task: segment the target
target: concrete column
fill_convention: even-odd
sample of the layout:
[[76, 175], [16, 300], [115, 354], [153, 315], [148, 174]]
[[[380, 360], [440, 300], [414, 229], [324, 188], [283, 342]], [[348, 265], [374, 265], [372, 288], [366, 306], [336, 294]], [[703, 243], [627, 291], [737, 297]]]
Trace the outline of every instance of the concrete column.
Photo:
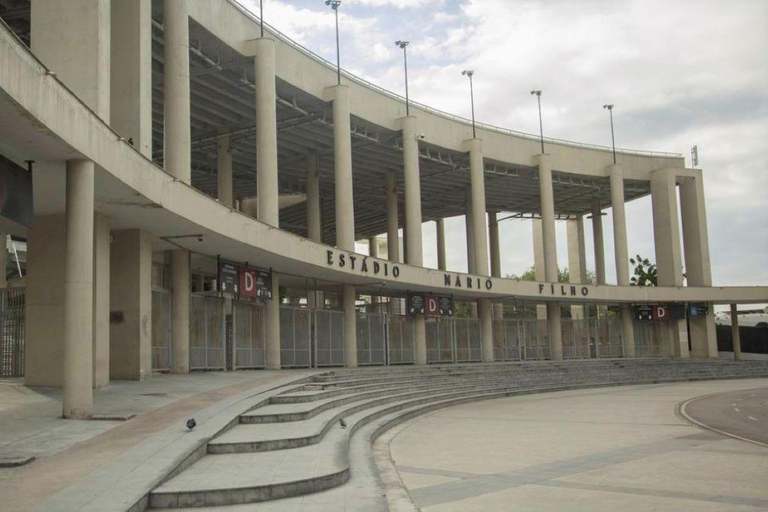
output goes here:
[[[538, 167], [541, 204], [544, 262], [546, 282], [558, 283], [556, 241], [554, 211], [554, 199], [552, 181], [552, 172], [549, 154], [541, 154], [536, 157]], [[553, 360], [562, 360], [562, 341], [561, 322], [559, 304], [555, 302], [547, 303], [547, 311], [548, 329], [550, 344], [550, 355]]]
[[475, 272], [474, 229], [472, 199], [471, 189], [468, 187], [466, 190], [465, 213], [465, 228], [466, 238], [467, 260], [467, 272], [471, 274]]
[[281, 336], [280, 327], [280, 299], [279, 278], [278, 274], [272, 272], [272, 301], [266, 301], [265, 321], [266, 335], [266, 368], [270, 370], [277, 370], [281, 368], [281, 363], [280, 340]]
[[79, 160], [72, 160], [66, 162], [66, 187], [64, 301], [64, 353], [62, 402], [64, 418], [81, 419], [90, 417], [93, 412], [92, 378], [93, 308], [94, 184], [94, 162]]
[[186, 0], [164, 0], [164, 108], [165, 130], [164, 166], [166, 171], [180, 180], [189, 184], [191, 180], [191, 140], [190, 95], [189, 46], [189, 16]]
[[[491, 264], [491, 276], [496, 277], [501, 277], [500, 239], [499, 234], [498, 215], [495, 211], [488, 214], [489, 220], [490, 258]], [[493, 303], [493, 320], [503, 320], [503, 304], [499, 303]]]
[[358, 363], [357, 356], [356, 329], [355, 288], [353, 285], [343, 285], [342, 298], [342, 303], [344, 314], [344, 335], [345, 349], [344, 353], [345, 367], [357, 367]]
[[334, 140], [336, 218], [337, 247], [344, 250], [354, 251], [355, 232], [353, 194], [352, 161], [351, 134], [350, 129], [350, 105], [349, 88], [343, 84], [331, 88], [333, 99]]
[[176, 249], [171, 251], [172, 259], [171, 269], [172, 305], [171, 321], [172, 325], [172, 373], [189, 373], [190, 361], [190, 297], [191, 289], [189, 252], [183, 249]]
[[31, 5], [31, 14], [30, 25], [32, 50], [45, 66], [54, 71], [62, 82], [100, 117], [106, 122], [110, 123], [110, 82], [111, 0], [67, 0], [67, 2], [48, 2], [36, 0]]
[[[624, 190], [623, 173], [621, 165], [616, 164], [609, 167], [613, 216], [614, 247], [617, 282], [618, 286], [629, 286], [630, 282], [629, 271], [629, 263]], [[629, 305], [622, 305], [620, 312], [622, 324], [623, 338], [623, 357], [635, 357], [634, 322], [632, 312]]]
[[218, 197], [218, 201], [222, 204], [230, 208], [234, 208], [233, 164], [231, 136], [227, 135], [218, 139], [218, 162], [217, 171], [218, 185], [217, 189]]
[[7, 247], [8, 243], [8, 233], [0, 233], [0, 288], [7, 288], [7, 280], [6, 276], [7, 268], [7, 259], [8, 251]]
[[98, 389], [108, 384], [110, 379], [110, 313], [111, 307], [110, 288], [110, 219], [106, 215], [95, 213], [94, 217], [93, 264], [93, 344], [92, 349], [93, 363], [93, 388]]
[[436, 221], [436, 230], [437, 250], [438, 270], [447, 270], [446, 249], [445, 226], [445, 222], [442, 218]]
[[742, 356], [740, 338], [739, 322], [738, 315], [737, 304], [730, 304], [731, 319], [732, 339], [733, 350], [734, 360], [741, 360]]
[[[534, 260], [534, 266], [535, 280], [541, 282], [546, 281], [544, 257], [543, 228], [542, 219], [531, 219], [533, 240]], [[537, 320], [547, 320], [547, 309], [545, 304], [537, 304], [536, 308]]]
[[606, 284], [605, 259], [604, 242], [602, 218], [602, 210], [599, 201], [593, 201], [592, 214], [593, 233], [596, 280], [598, 285]]
[[[397, 182], [395, 174], [389, 173], [386, 177], [385, 191], [387, 210], [387, 237], [388, 253], [387, 258], [393, 262], [400, 262], [399, 247], [399, 221], [397, 187]], [[400, 303], [399, 299], [390, 298], [389, 307], [389, 313], [395, 315], [400, 314]]]
[[[662, 169], [652, 172], [651, 177], [651, 191], [655, 250], [658, 282], [658, 286], [683, 286], [680, 234], [678, 218], [675, 173], [675, 169]], [[667, 322], [661, 326], [662, 343], [665, 347], [667, 354], [676, 357], [689, 357], [686, 320], [675, 320]]]
[[308, 155], [306, 161], [306, 212], [308, 239], [322, 243], [322, 223], [320, 199], [320, 189], [319, 158], [317, 155]]
[[417, 119], [411, 116], [401, 119], [403, 142], [405, 194], [405, 204], [407, 244], [408, 250], [406, 261], [409, 265], [423, 266], [422, 227], [421, 195], [419, 165], [419, 150], [417, 138]]
[[279, 227], [278, 166], [277, 131], [275, 65], [274, 41], [267, 38], [261, 38], [254, 41], [256, 51], [255, 66], [256, 108], [256, 120], [257, 136], [256, 141], [257, 169], [258, 220], [275, 227]]
[[[695, 177], [688, 177], [680, 184], [680, 202], [687, 286], [708, 287], [712, 285], [707, 223], [705, 205], [705, 200], [702, 175], [699, 170], [699, 175]], [[714, 304], [709, 303], [709, 313], [703, 317], [693, 317], [689, 319], [691, 342], [691, 356], [696, 357], [718, 358], [718, 354], [714, 316]]]
[[[585, 252], [585, 245], [583, 223], [583, 216], [578, 218], [566, 221], [567, 231], [567, 240], [570, 282], [576, 284], [586, 283], [586, 264], [584, 256]], [[580, 305], [571, 305], [571, 315], [573, 319], [582, 319], [585, 317], [584, 312], [584, 306]]]
[[152, 246], [150, 233], [135, 229], [112, 231], [111, 257], [110, 306], [116, 317], [110, 324], [110, 358], [109, 365], [111, 377], [115, 379], [142, 380], [151, 376], [152, 308]]
[[127, 140], [131, 139], [135, 148], [148, 158], [152, 159], [152, 37], [151, 0], [136, 0], [130, 1], [112, 0], [111, 5], [111, 124], [115, 131]]

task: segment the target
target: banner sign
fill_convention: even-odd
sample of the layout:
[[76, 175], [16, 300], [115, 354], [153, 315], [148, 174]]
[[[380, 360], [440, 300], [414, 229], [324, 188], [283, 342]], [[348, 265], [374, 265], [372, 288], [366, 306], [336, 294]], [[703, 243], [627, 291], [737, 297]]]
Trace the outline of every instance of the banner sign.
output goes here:
[[706, 316], [708, 313], [708, 305], [704, 303], [690, 303], [689, 306], [689, 316], [694, 317]]
[[220, 292], [236, 295], [239, 289], [238, 282], [238, 268], [235, 264], [227, 262], [219, 262], [219, 274], [218, 279]]
[[271, 271], [260, 270], [256, 269], [248, 269], [255, 273], [255, 279], [256, 295], [257, 299], [264, 301], [267, 300], [272, 300], [272, 278]]
[[426, 300], [425, 295], [421, 294], [415, 294], [409, 293], [407, 298], [408, 310], [408, 314], [412, 315], [425, 314], [426, 310]]
[[668, 314], [668, 318], [671, 320], [676, 320], [685, 319], [686, 313], [684, 304], [670, 304], [667, 306]]
[[453, 316], [453, 296], [437, 296], [439, 313], [442, 316]]
[[639, 321], [658, 321], [677, 320], [685, 318], [685, 307], [681, 304], [669, 304], [665, 305], [645, 305], [635, 306], [635, 319]]
[[639, 321], [649, 321], [653, 320], [653, 307], [646, 305], [641, 305], [639, 306], [635, 306], [634, 315], [635, 319]]

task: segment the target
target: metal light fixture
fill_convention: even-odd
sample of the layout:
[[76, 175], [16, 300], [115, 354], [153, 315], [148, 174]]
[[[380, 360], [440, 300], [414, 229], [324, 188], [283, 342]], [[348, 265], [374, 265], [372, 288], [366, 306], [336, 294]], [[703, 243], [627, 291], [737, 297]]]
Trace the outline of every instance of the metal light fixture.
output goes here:
[[260, 26], [260, 34], [263, 39], [264, 35], [264, 26], [263, 5], [263, 0], [259, 1], [260, 12], [259, 16]]
[[614, 127], [612, 113], [614, 106], [613, 104], [605, 104], [602, 108], [609, 110], [611, 129], [612, 143], [613, 163], [615, 164], [617, 163], [616, 156], [615, 142], [614, 131]]
[[474, 103], [473, 84], [473, 80], [474, 70], [463, 70], [461, 75], [467, 76], [470, 81], [471, 104], [472, 120], [472, 126], [473, 138], [476, 138], [475, 114]]
[[541, 105], [541, 96], [542, 90], [532, 90], [529, 94], [537, 96], [538, 105], [538, 109], [540, 125], [540, 133], [541, 153], [543, 154], [545, 153], [543, 135], [543, 127]]
[[338, 9], [341, 3], [341, 0], [325, 0], [325, 4], [331, 6], [335, 13], [336, 35], [337, 63], [337, 84], [341, 85], [340, 58], [339, 31]]
[[404, 40], [399, 40], [395, 42], [396, 46], [397, 46], [403, 50], [404, 63], [405, 77], [405, 87], [406, 109], [406, 116], [409, 116], [409, 100], [408, 77], [407, 54], [406, 48], [409, 44], [409, 42]]

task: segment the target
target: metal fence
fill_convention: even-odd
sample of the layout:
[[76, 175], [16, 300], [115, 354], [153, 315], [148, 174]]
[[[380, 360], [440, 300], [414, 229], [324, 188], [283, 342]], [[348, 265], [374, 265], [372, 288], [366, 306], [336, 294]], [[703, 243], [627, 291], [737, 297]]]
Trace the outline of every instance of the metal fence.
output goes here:
[[389, 364], [413, 364], [415, 360], [415, 348], [412, 322], [409, 317], [402, 315], [387, 315], [387, 325]]
[[315, 345], [314, 350], [316, 367], [327, 366], [344, 366], [344, 345], [345, 341], [344, 330], [344, 312], [335, 310], [315, 310], [314, 316], [315, 324]]
[[233, 332], [234, 360], [233, 369], [260, 368], [265, 368], [265, 342], [266, 338], [265, 305], [258, 303], [234, 300], [233, 305]]
[[456, 362], [480, 362], [482, 359], [482, 340], [480, 322], [479, 318], [453, 318], [454, 326], [454, 330]]
[[660, 331], [661, 323], [657, 322], [634, 322], [635, 352], [635, 357], [659, 357], [664, 355], [662, 347], [661, 333]]
[[172, 366], [171, 297], [170, 291], [156, 289], [152, 291], [152, 342], [151, 349], [152, 371], [170, 371]]
[[226, 363], [225, 302], [223, 298], [201, 295], [191, 295], [190, 302], [190, 369], [196, 370], [225, 369]]
[[387, 362], [387, 315], [370, 313], [358, 313], [356, 317], [357, 351], [358, 365], [385, 365]]
[[310, 343], [311, 327], [311, 310], [304, 308], [288, 306], [280, 306], [279, 312], [280, 320], [280, 337], [281, 367], [288, 368], [294, 368], [298, 367], [306, 368], [311, 366], [311, 347]]
[[19, 377], [24, 376], [25, 311], [25, 288], [0, 289], [0, 378]]
[[425, 322], [426, 331], [427, 363], [451, 363], [455, 362], [455, 325], [452, 318], [444, 317], [427, 318]]
[[493, 327], [494, 349], [494, 361], [509, 361], [520, 360], [522, 357], [522, 350], [524, 343], [524, 339], [522, 335], [522, 321], [518, 320], [507, 320], [499, 319], [494, 321]]

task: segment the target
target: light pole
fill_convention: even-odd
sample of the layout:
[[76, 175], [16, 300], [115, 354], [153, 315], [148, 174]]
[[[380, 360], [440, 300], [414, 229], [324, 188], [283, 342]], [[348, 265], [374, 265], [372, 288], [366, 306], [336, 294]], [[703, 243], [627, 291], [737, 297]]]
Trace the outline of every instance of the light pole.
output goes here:
[[337, 62], [337, 84], [341, 85], [340, 58], [339, 31], [338, 9], [341, 3], [341, 0], [325, 0], [325, 5], [330, 5], [333, 10], [335, 14], [336, 36]]
[[530, 94], [532, 95], [536, 95], [538, 103], [538, 109], [540, 125], [540, 133], [541, 153], [544, 154], [545, 152], [544, 148], [543, 133], [543, 127], [541, 107], [541, 96], [542, 90], [532, 90]]
[[263, 0], [260, 0], [259, 4], [260, 8], [260, 13], [259, 17], [260, 25], [260, 34], [263, 39], [264, 35], [264, 26], [263, 5]]
[[406, 116], [409, 116], [409, 100], [408, 77], [407, 54], [406, 48], [409, 44], [409, 42], [404, 40], [399, 40], [394, 43], [403, 50], [404, 61], [405, 79], [405, 87], [406, 109]]
[[609, 110], [611, 129], [612, 143], [613, 163], [616, 164], [616, 151], [615, 146], [614, 127], [612, 114], [612, 110], [614, 106], [613, 104], [605, 104], [602, 108]]
[[475, 116], [474, 103], [473, 84], [473, 80], [474, 70], [464, 70], [461, 74], [468, 77], [470, 82], [471, 103], [472, 121], [472, 125], [473, 139], [476, 138]]

